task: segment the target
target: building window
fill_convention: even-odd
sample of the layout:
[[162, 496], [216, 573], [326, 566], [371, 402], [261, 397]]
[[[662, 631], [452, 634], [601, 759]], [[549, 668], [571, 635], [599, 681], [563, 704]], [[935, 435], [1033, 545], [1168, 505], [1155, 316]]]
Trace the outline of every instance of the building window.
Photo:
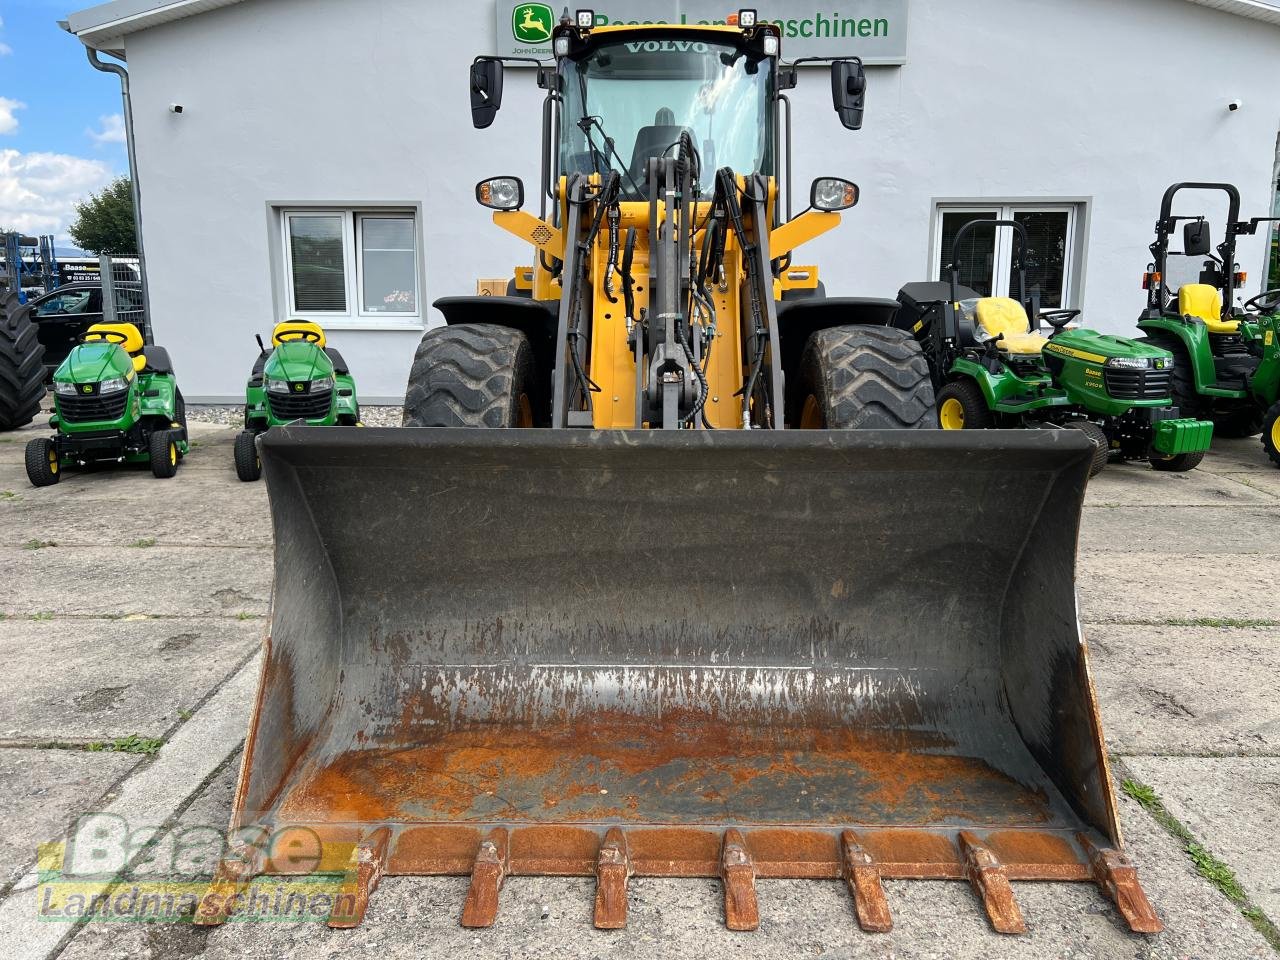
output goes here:
[[413, 320], [420, 317], [416, 218], [412, 212], [388, 211], [373, 212], [322, 210], [289, 210], [281, 212], [291, 315], [309, 317], [320, 322], [378, 320]]
[[[997, 203], [980, 205], [939, 204], [936, 212], [934, 261], [939, 279], [948, 280], [956, 236], [964, 224], [973, 220], [1013, 220], [1022, 224], [1027, 231], [1029, 244], [1026, 259], [1028, 296], [1039, 293], [1041, 308], [1058, 309], [1072, 306], [1074, 274], [1078, 268], [1076, 235], [1079, 206], [1075, 204], [1052, 205], [1006, 204]], [[1010, 291], [1016, 235], [1012, 229], [977, 228], [964, 238], [956, 254], [960, 283], [985, 296], [1004, 296]]]

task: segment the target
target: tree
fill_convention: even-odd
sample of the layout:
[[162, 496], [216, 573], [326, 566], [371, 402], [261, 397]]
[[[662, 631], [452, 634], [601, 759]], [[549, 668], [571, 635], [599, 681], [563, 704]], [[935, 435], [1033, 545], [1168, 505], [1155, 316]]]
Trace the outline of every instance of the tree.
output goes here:
[[76, 204], [76, 221], [68, 228], [69, 235], [80, 248], [95, 254], [134, 255], [137, 251], [137, 246], [131, 182], [127, 177], [119, 177], [97, 193]]

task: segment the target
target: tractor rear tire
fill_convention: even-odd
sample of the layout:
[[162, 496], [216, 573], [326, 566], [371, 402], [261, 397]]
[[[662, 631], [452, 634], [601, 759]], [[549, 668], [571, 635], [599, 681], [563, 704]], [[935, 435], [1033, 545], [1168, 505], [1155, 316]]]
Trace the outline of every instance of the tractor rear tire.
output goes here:
[[981, 389], [973, 380], [961, 379], [947, 383], [937, 395], [938, 420], [940, 428], [946, 430], [971, 429], [986, 429], [994, 426], [994, 419]]
[[259, 480], [261, 476], [261, 462], [256, 447], [256, 432], [249, 430], [242, 430], [236, 437], [234, 444], [234, 458], [236, 473], [240, 481], [247, 482], [253, 482]]
[[151, 471], [154, 477], [161, 479], [172, 478], [177, 473], [178, 453], [178, 441], [181, 431], [168, 429], [155, 430], [150, 436], [148, 442], [148, 451]]
[[1280, 402], [1276, 402], [1266, 413], [1262, 431], [1262, 440], [1263, 446], [1269, 458], [1276, 466], [1280, 468]]
[[798, 385], [790, 408], [799, 419], [792, 425], [805, 429], [856, 430], [895, 429], [935, 429], [937, 424], [934, 393], [929, 368], [920, 346], [908, 331], [851, 324], [817, 331], [809, 338], [797, 374]]
[[1110, 452], [1110, 441], [1104, 430], [1093, 422], [1082, 420], [1076, 420], [1064, 425], [1066, 429], [1072, 429], [1083, 433], [1093, 442], [1095, 449], [1093, 460], [1090, 470], [1090, 478], [1097, 476], [1107, 465]]
[[1212, 418], [1214, 425], [1214, 436], [1226, 439], [1243, 439], [1255, 436], [1261, 432], [1266, 413], [1254, 406], [1248, 408], [1213, 414]]
[[1203, 460], [1205, 456], [1204, 450], [1199, 452], [1182, 454], [1165, 459], [1154, 457], [1150, 461], [1152, 469], [1161, 472], [1186, 472], [1196, 468]]
[[38, 339], [36, 326], [25, 311], [18, 317], [21, 306], [15, 293], [0, 294], [0, 431], [14, 430], [31, 422], [39, 413], [45, 395], [43, 358], [44, 350]]
[[1190, 356], [1184, 344], [1171, 334], [1157, 332], [1147, 336], [1136, 338], [1137, 342], [1146, 343], [1167, 351], [1173, 355], [1174, 361], [1171, 377], [1171, 392], [1174, 405], [1179, 408], [1180, 417], [1200, 419], [1209, 413], [1211, 402], [1199, 394], [1196, 389], [1193, 369]]
[[533, 352], [526, 334], [509, 328], [485, 324], [464, 324], [428, 330], [418, 347], [409, 377], [403, 417], [405, 427], [475, 427], [506, 428], [535, 426], [531, 398], [533, 391]]
[[36, 487], [52, 486], [61, 480], [61, 468], [55, 445], [52, 440], [43, 437], [30, 440], [25, 449], [25, 467], [30, 482]]

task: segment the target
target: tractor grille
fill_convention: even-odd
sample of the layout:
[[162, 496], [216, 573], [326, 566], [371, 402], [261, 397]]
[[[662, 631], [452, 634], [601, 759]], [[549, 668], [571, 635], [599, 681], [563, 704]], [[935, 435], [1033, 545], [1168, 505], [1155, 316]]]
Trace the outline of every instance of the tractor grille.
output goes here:
[[1105, 384], [1109, 395], [1115, 399], [1138, 400], [1151, 400], [1171, 397], [1171, 371], [1150, 369], [1146, 370], [1134, 370], [1119, 368], [1107, 368], [1105, 372]]
[[60, 395], [56, 397], [56, 405], [61, 418], [68, 423], [77, 423], [115, 421], [123, 416], [128, 401], [129, 390], [121, 390], [107, 395], [65, 396]]
[[298, 395], [268, 395], [268, 405], [273, 416], [278, 420], [319, 419], [328, 415], [332, 399], [332, 389], [319, 393], [310, 393]]

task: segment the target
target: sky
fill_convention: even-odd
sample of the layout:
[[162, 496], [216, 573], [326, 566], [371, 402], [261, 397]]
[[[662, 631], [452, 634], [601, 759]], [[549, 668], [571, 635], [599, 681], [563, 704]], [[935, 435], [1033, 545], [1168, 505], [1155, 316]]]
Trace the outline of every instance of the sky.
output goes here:
[[97, 72], [88, 62], [81, 43], [56, 25], [71, 12], [94, 5], [94, 0], [0, 0], [0, 227], [34, 235], [53, 234], [58, 247], [70, 247], [66, 228], [74, 218], [74, 203], [127, 171], [119, 80], [113, 75]]

